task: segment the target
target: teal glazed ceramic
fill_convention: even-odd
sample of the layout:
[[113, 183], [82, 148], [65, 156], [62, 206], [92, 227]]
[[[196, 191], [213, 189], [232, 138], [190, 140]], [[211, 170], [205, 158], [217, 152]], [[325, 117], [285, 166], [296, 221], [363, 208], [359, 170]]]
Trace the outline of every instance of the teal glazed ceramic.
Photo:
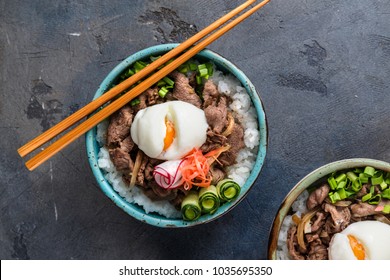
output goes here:
[[334, 162], [322, 166], [310, 173], [297, 183], [287, 195], [281, 205], [274, 219], [271, 231], [270, 232], [268, 247], [268, 259], [277, 260], [277, 247], [280, 229], [284, 219], [288, 213], [293, 203], [301, 193], [309, 187], [317, 182], [317, 181], [334, 172], [343, 170], [369, 166], [388, 172], [390, 172], [390, 163], [373, 159], [359, 158], [352, 159], [347, 159]]
[[[100, 187], [106, 196], [107, 196], [118, 206], [131, 216], [139, 220], [148, 224], [160, 227], [187, 227], [207, 223], [220, 217], [236, 206], [246, 195], [258, 176], [263, 166], [267, 147], [267, 128], [265, 112], [261, 101], [253, 85], [245, 74], [229, 61], [216, 53], [209, 50], [204, 50], [194, 58], [200, 61], [212, 61], [216, 64], [217, 68], [227, 73], [233, 74], [242, 84], [251, 98], [256, 110], [260, 132], [260, 142], [259, 149], [255, 165], [248, 179], [242, 188], [240, 195], [235, 201], [223, 205], [212, 215], [203, 215], [198, 220], [190, 222], [179, 219], [169, 219], [154, 213], [145, 213], [142, 207], [129, 203], [116, 192], [104, 177], [102, 172], [97, 163], [99, 148], [96, 138], [96, 128], [89, 131], [86, 135], [86, 143], [87, 153], [91, 169]], [[111, 84], [122, 71], [137, 60], [147, 59], [151, 56], [157, 56], [166, 52], [177, 46], [177, 44], [165, 44], [151, 47], [140, 51], [128, 57], [114, 68], [103, 81], [95, 94], [94, 99], [96, 99], [109, 89]]]

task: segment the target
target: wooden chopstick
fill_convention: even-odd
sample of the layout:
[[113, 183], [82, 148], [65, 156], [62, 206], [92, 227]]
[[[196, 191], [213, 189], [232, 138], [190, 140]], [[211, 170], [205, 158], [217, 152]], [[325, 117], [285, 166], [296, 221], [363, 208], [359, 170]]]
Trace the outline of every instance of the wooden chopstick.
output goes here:
[[269, 2], [271, 0], [264, 0], [240, 16], [212, 34], [177, 58], [172, 62], [142, 82], [131, 90], [102, 109], [93, 115], [84, 122], [66, 134], [44, 150], [26, 162], [26, 165], [29, 170], [33, 170], [61, 150], [67, 146], [73, 141], [95, 126], [100, 122], [118, 110], [137, 96], [164, 77], [175, 70], [179, 66], [191, 58], [225, 33], [250, 16]]
[[134, 84], [138, 81], [145, 77], [153, 71], [181, 53], [222, 25], [248, 7], [258, 0], [249, 0], [219, 19], [190, 38], [155, 61], [150, 64], [139, 72], [133, 75], [118, 85], [114, 87], [102, 95], [60, 122], [24, 145], [18, 149], [19, 156], [23, 157], [30, 153], [44, 144], [85, 117]]

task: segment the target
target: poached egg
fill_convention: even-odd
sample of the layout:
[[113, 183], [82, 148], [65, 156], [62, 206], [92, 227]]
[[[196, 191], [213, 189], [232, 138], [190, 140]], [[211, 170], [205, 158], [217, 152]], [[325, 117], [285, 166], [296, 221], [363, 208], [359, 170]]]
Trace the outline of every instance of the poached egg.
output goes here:
[[341, 232], [334, 235], [330, 243], [329, 250], [329, 259], [336, 260], [390, 260], [390, 225], [377, 221], [362, 221], [351, 224]]
[[133, 140], [144, 153], [150, 157], [165, 160], [176, 160], [182, 158], [194, 148], [198, 148], [206, 141], [208, 125], [204, 111], [189, 103], [181, 101], [171, 101], [160, 104], [151, 106], [137, 112], [131, 127], [131, 136]]

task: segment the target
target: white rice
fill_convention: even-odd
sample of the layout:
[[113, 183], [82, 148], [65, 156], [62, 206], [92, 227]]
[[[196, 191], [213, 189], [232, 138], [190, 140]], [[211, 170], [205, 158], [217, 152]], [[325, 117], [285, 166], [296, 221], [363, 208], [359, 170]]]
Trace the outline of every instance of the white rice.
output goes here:
[[[281, 226], [280, 232], [279, 233], [277, 250], [276, 254], [276, 258], [280, 260], [288, 260], [290, 259], [289, 254], [287, 247], [287, 233], [290, 227], [294, 225], [294, 223], [291, 215], [287, 215], [284, 220]], [[306, 202], [309, 195], [308, 191], [304, 191], [303, 193], [299, 195], [297, 199], [294, 202], [291, 207], [294, 214], [300, 217], [305, 213], [307, 212]]]
[[[248, 178], [256, 160], [260, 138], [256, 111], [246, 90], [234, 76], [230, 75], [225, 75], [219, 71], [215, 71], [212, 79], [218, 87], [219, 92], [229, 96], [232, 100], [230, 107], [234, 114], [240, 121], [244, 129], [244, 137], [245, 147], [239, 152], [236, 164], [228, 168], [227, 173], [228, 177], [232, 179], [242, 186]], [[178, 218], [182, 215], [167, 201], [153, 201], [143, 194], [142, 190], [135, 188], [130, 189], [122, 180], [122, 174], [117, 171], [111, 160], [107, 148], [105, 147], [108, 119], [98, 125], [96, 139], [101, 147], [98, 156], [98, 165], [103, 171], [104, 175], [107, 180], [118, 193], [130, 203], [134, 203], [143, 207], [146, 213], [155, 212], [168, 218]]]

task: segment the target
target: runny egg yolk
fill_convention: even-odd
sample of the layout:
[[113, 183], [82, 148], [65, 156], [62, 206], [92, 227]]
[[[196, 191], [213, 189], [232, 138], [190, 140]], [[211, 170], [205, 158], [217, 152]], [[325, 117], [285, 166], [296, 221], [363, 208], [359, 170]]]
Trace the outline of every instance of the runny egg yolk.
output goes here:
[[365, 252], [364, 247], [358, 240], [355, 236], [349, 234], [347, 236], [349, 240], [350, 246], [357, 260], [364, 260], [365, 258]]
[[173, 142], [175, 137], [175, 131], [173, 123], [166, 118], [165, 117], [166, 133], [164, 140], [164, 146], [163, 150], [166, 151]]

